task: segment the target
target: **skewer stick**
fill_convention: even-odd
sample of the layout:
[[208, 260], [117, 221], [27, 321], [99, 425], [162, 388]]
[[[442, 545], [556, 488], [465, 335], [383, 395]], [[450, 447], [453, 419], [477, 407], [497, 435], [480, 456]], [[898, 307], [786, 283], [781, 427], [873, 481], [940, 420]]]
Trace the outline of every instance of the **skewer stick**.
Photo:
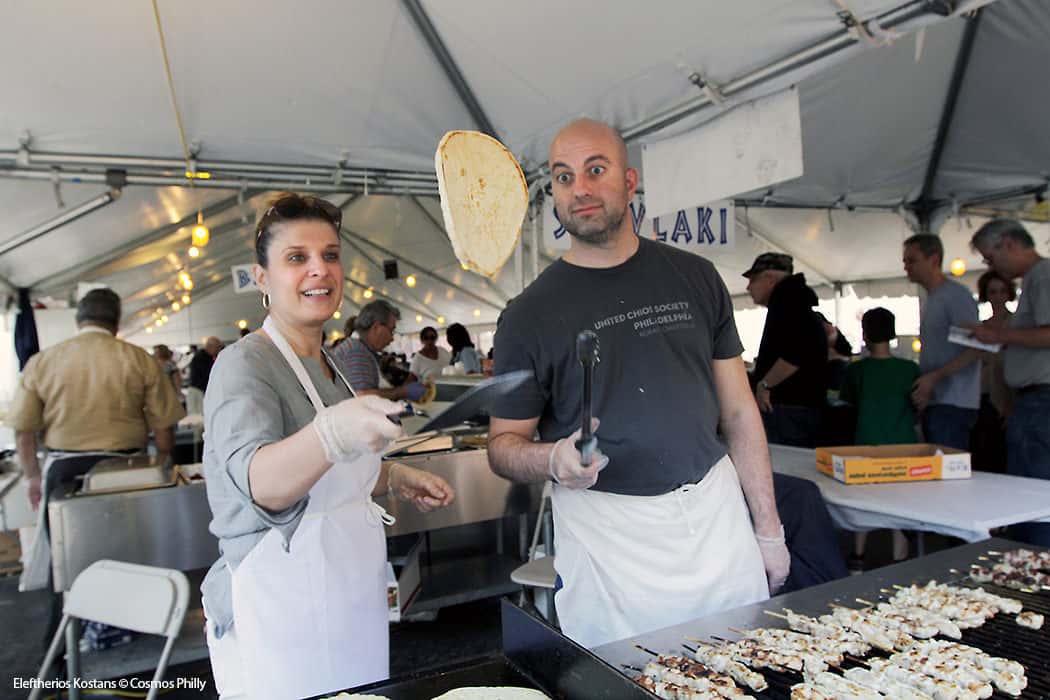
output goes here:
[[621, 667], [627, 670], [641, 673], [641, 672], [645, 671], [641, 668], [628, 664], [621, 664]]
[[785, 620], [789, 619], [788, 615], [782, 614], [767, 610], [763, 610], [763, 613], [776, 618]]
[[843, 609], [847, 610], [856, 611], [857, 610], [837, 603], [829, 602], [827, 605], [833, 609]]
[[661, 655], [639, 644], [635, 643], [633, 646], [638, 649], [643, 651], [653, 656], [659, 657]]
[[847, 654], [845, 654], [844, 657], [846, 659], [859, 664], [865, 667], [870, 668], [870, 664], [864, 659]]
[[748, 632], [746, 630], [742, 630], [734, 627], [728, 627], [729, 631], [739, 635], [746, 636]]
[[990, 550], [986, 553], [993, 556], [1003, 556], [1004, 553], [998, 551]]
[[894, 584], [893, 587], [894, 588], [898, 590], [905, 590], [908, 588], [907, 587]]
[[984, 556], [978, 556], [978, 560], [983, 561], [990, 561], [990, 559], [988, 557]]
[[685, 644], [682, 644], [682, 647], [695, 656], [699, 648], [695, 647], [691, 647]]
[[859, 598], [855, 598], [856, 601], [866, 606], [870, 607], [874, 607], [876, 604], [872, 602]]

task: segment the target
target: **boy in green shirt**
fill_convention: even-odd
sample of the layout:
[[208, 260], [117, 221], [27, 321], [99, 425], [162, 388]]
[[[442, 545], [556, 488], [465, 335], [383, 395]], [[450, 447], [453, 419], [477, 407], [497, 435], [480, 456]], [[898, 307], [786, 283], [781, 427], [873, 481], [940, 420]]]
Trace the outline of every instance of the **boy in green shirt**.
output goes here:
[[[860, 445], [908, 444], [916, 442], [915, 410], [911, 400], [913, 385], [920, 375], [918, 363], [891, 356], [890, 341], [896, 337], [894, 314], [885, 308], [877, 307], [866, 312], [861, 319], [864, 341], [869, 351], [869, 357], [854, 363], [848, 368], [839, 398], [854, 405], [857, 410], [857, 423], [854, 443]], [[855, 534], [854, 551], [849, 563], [850, 571], [862, 571], [866, 538], [866, 533], [859, 532]], [[899, 530], [893, 530], [893, 556], [896, 561], [907, 557], [907, 541]]]

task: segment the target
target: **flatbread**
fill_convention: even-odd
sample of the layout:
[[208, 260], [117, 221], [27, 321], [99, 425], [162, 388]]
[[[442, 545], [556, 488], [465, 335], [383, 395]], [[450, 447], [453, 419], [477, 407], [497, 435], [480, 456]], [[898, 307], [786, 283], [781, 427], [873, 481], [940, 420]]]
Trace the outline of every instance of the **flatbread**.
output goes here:
[[537, 690], [517, 687], [465, 687], [452, 690], [432, 700], [550, 700], [547, 695]]
[[498, 273], [517, 245], [528, 206], [528, 187], [522, 170], [513, 155], [497, 140], [483, 133], [472, 131], [453, 131], [445, 134], [438, 146], [435, 156], [435, 167], [445, 228], [456, 256], [463, 266], [492, 278]]

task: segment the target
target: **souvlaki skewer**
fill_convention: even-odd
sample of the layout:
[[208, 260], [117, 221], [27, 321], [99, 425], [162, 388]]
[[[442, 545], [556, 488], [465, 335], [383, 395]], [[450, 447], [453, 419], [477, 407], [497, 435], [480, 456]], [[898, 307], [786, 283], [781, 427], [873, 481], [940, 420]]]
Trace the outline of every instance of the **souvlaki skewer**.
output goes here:
[[697, 643], [697, 647], [691, 651], [697, 660], [717, 672], [729, 675], [736, 682], [758, 692], [768, 689], [768, 683], [764, 677], [736, 659], [731, 652], [698, 640], [689, 640]]

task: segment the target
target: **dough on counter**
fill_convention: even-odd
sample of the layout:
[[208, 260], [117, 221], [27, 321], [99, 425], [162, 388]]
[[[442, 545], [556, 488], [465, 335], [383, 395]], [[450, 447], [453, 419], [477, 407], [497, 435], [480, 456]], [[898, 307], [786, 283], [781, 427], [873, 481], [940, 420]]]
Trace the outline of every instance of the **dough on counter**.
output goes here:
[[549, 700], [548, 696], [540, 691], [528, 688], [514, 687], [465, 687], [452, 690], [432, 700]]
[[528, 186], [517, 160], [499, 141], [483, 133], [471, 131], [450, 131], [442, 138], [435, 154], [435, 166], [444, 225], [456, 256], [464, 267], [492, 277], [501, 269], [517, 244], [528, 206]]

